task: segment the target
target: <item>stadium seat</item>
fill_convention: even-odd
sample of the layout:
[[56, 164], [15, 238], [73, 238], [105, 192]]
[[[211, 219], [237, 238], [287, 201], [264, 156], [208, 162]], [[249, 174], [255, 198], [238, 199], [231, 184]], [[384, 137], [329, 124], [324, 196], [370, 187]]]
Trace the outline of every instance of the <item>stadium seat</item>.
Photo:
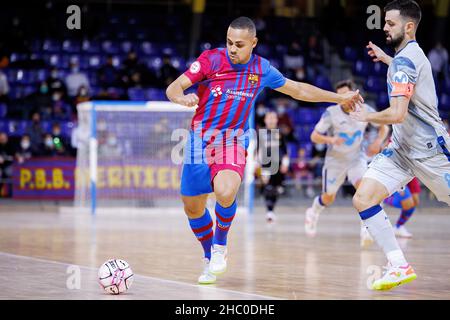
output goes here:
[[11, 64], [12, 62], [23, 61], [28, 59], [28, 54], [20, 53], [11, 53], [10, 56], [10, 60]]
[[145, 55], [159, 55], [160, 53], [156, 45], [153, 44], [147, 41], [145, 41], [140, 45], [140, 49], [139, 47], [140, 53], [141, 53]]
[[370, 72], [370, 62], [368, 62], [364, 60], [357, 60], [354, 65], [353, 67], [353, 71], [355, 75], [365, 77], [369, 76]]
[[25, 134], [27, 128], [29, 124], [29, 122], [24, 120], [9, 120], [7, 123], [6, 132], [8, 136], [15, 137], [19, 137]]
[[173, 66], [174, 67], [179, 70], [184, 71], [184, 70], [186, 67], [186, 60], [181, 57], [176, 56], [171, 58], [171, 62]]
[[314, 114], [311, 110], [307, 109], [302, 109], [298, 111], [297, 123], [303, 125], [308, 125], [315, 124], [316, 120]]
[[446, 93], [442, 93], [439, 100], [439, 109], [443, 110], [448, 111], [450, 110], [450, 95]]
[[41, 81], [45, 81], [48, 77], [49, 76], [49, 72], [48, 69], [40, 69], [36, 70], [36, 81], [41, 82]]
[[298, 146], [297, 144], [292, 142], [288, 142], [287, 145], [287, 152], [290, 159], [296, 159], [297, 157], [298, 150]]
[[383, 109], [389, 106], [389, 97], [387, 93], [385, 92], [380, 92], [378, 95], [376, 105], [377, 109]]
[[207, 42], [204, 42], [200, 44], [200, 52], [202, 52], [206, 50], [210, 50], [212, 47], [211, 43]]
[[[6, 116], [8, 111], [7, 109], [7, 105], [4, 103], [0, 103], [0, 119], [4, 119]], [[2, 131], [1, 129], [0, 127], [0, 131]]]
[[163, 101], [167, 100], [165, 93], [165, 90], [158, 89], [154, 88], [150, 88], [145, 90], [145, 100], [156, 101]]
[[95, 69], [99, 68], [103, 63], [103, 62], [102, 58], [98, 55], [93, 55], [89, 57], [89, 67]]
[[74, 127], [74, 123], [70, 121], [62, 121], [60, 124], [61, 129], [61, 133], [63, 137], [65, 137], [69, 138], [71, 135], [72, 131]]
[[104, 53], [111, 54], [115, 54], [119, 53], [119, 47], [116, 42], [114, 42], [110, 40], [106, 40], [102, 42], [101, 47]]
[[7, 133], [8, 125], [8, 121], [9, 120], [0, 118], [0, 132], [4, 132]]
[[42, 44], [42, 51], [51, 53], [60, 52], [61, 48], [61, 44], [56, 40], [52, 39], [46, 39]]
[[147, 61], [147, 66], [152, 69], [155, 70], [159, 70], [161, 68], [162, 64], [162, 59], [159, 57], [149, 57]]
[[130, 41], [122, 41], [120, 45], [121, 53], [123, 53], [125, 54], [134, 49], [134, 44]]
[[163, 54], [172, 56], [173, 55], [177, 53], [176, 46], [172, 44], [165, 44], [161, 46], [161, 50]]
[[357, 60], [358, 59], [358, 55], [357, 51], [354, 47], [348, 46], [347, 45], [344, 49], [343, 55], [344, 59], [348, 61], [352, 61], [352, 62]]
[[128, 90], [128, 95], [131, 101], [142, 101], [146, 100], [146, 98], [144, 90], [141, 88], [131, 88], [129, 89]]
[[381, 76], [386, 77], [387, 73], [387, 65], [383, 63], [379, 62], [373, 64], [373, 74], [376, 76]]
[[327, 76], [322, 75], [318, 75], [314, 81], [314, 85], [320, 88], [327, 90], [333, 91], [333, 88]]
[[364, 85], [364, 89], [370, 92], [377, 93], [384, 91], [386, 88], [386, 82], [377, 77], [371, 76], [369, 76], [366, 81]]
[[100, 46], [98, 42], [94, 41], [84, 40], [82, 43], [82, 51], [88, 53], [99, 53], [100, 51]]
[[79, 41], [73, 40], [64, 40], [62, 44], [62, 49], [64, 52], [71, 53], [79, 53], [81, 49], [81, 45]]

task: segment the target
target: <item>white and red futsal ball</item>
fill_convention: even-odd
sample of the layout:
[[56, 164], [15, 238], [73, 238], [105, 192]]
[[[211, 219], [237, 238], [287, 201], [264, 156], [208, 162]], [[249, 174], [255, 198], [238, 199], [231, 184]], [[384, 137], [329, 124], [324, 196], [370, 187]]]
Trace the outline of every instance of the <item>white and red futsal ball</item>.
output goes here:
[[126, 291], [131, 287], [133, 280], [134, 275], [130, 266], [125, 260], [119, 259], [110, 259], [101, 265], [98, 271], [98, 277], [100, 285], [104, 288], [104, 290], [110, 294], [118, 294], [122, 293]]

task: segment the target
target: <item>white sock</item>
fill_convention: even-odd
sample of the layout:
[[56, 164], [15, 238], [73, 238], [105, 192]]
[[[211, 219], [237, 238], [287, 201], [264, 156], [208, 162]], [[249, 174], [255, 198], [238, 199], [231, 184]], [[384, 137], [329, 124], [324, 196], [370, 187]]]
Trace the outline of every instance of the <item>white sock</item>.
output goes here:
[[386, 255], [388, 259], [392, 266], [404, 266], [408, 264], [406, 260], [402, 251], [400, 250], [393, 250], [395, 251], [388, 252]]
[[403, 266], [407, 264], [407, 262], [404, 256], [402, 251], [399, 246], [392, 227], [391, 223], [384, 210], [382, 210], [377, 213], [369, 218], [363, 220], [369, 232], [376, 242], [383, 250], [388, 260], [392, 266]]
[[320, 214], [326, 207], [320, 204], [319, 197], [321, 196], [316, 196], [314, 199], [312, 207], [313, 211], [317, 213], [318, 214]]

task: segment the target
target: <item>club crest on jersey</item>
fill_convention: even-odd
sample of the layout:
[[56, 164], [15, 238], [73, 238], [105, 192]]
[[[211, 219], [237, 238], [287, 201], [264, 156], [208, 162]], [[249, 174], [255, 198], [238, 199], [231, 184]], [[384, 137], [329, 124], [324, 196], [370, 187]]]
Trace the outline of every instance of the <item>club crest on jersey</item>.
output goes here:
[[259, 75], [257, 74], [249, 74], [248, 79], [249, 83], [252, 85], [256, 85], [258, 83], [259, 79]]
[[218, 85], [216, 86], [215, 87], [211, 89], [211, 92], [214, 97], [218, 97], [218, 96], [222, 95], [222, 88]]

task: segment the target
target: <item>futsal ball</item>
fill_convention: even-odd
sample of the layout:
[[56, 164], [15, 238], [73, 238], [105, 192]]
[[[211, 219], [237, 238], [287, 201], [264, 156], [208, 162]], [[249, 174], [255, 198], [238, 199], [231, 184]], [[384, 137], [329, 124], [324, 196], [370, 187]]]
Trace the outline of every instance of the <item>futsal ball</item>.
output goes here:
[[125, 260], [119, 259], [110, 259], [101, 265], [98, 271], [98, 275], [99, 283], [107, 293], [112, 294], [118, 294], [122, 293], [126, 291], [131, 287], [133, 280], [134, 275], [130, 266]]

